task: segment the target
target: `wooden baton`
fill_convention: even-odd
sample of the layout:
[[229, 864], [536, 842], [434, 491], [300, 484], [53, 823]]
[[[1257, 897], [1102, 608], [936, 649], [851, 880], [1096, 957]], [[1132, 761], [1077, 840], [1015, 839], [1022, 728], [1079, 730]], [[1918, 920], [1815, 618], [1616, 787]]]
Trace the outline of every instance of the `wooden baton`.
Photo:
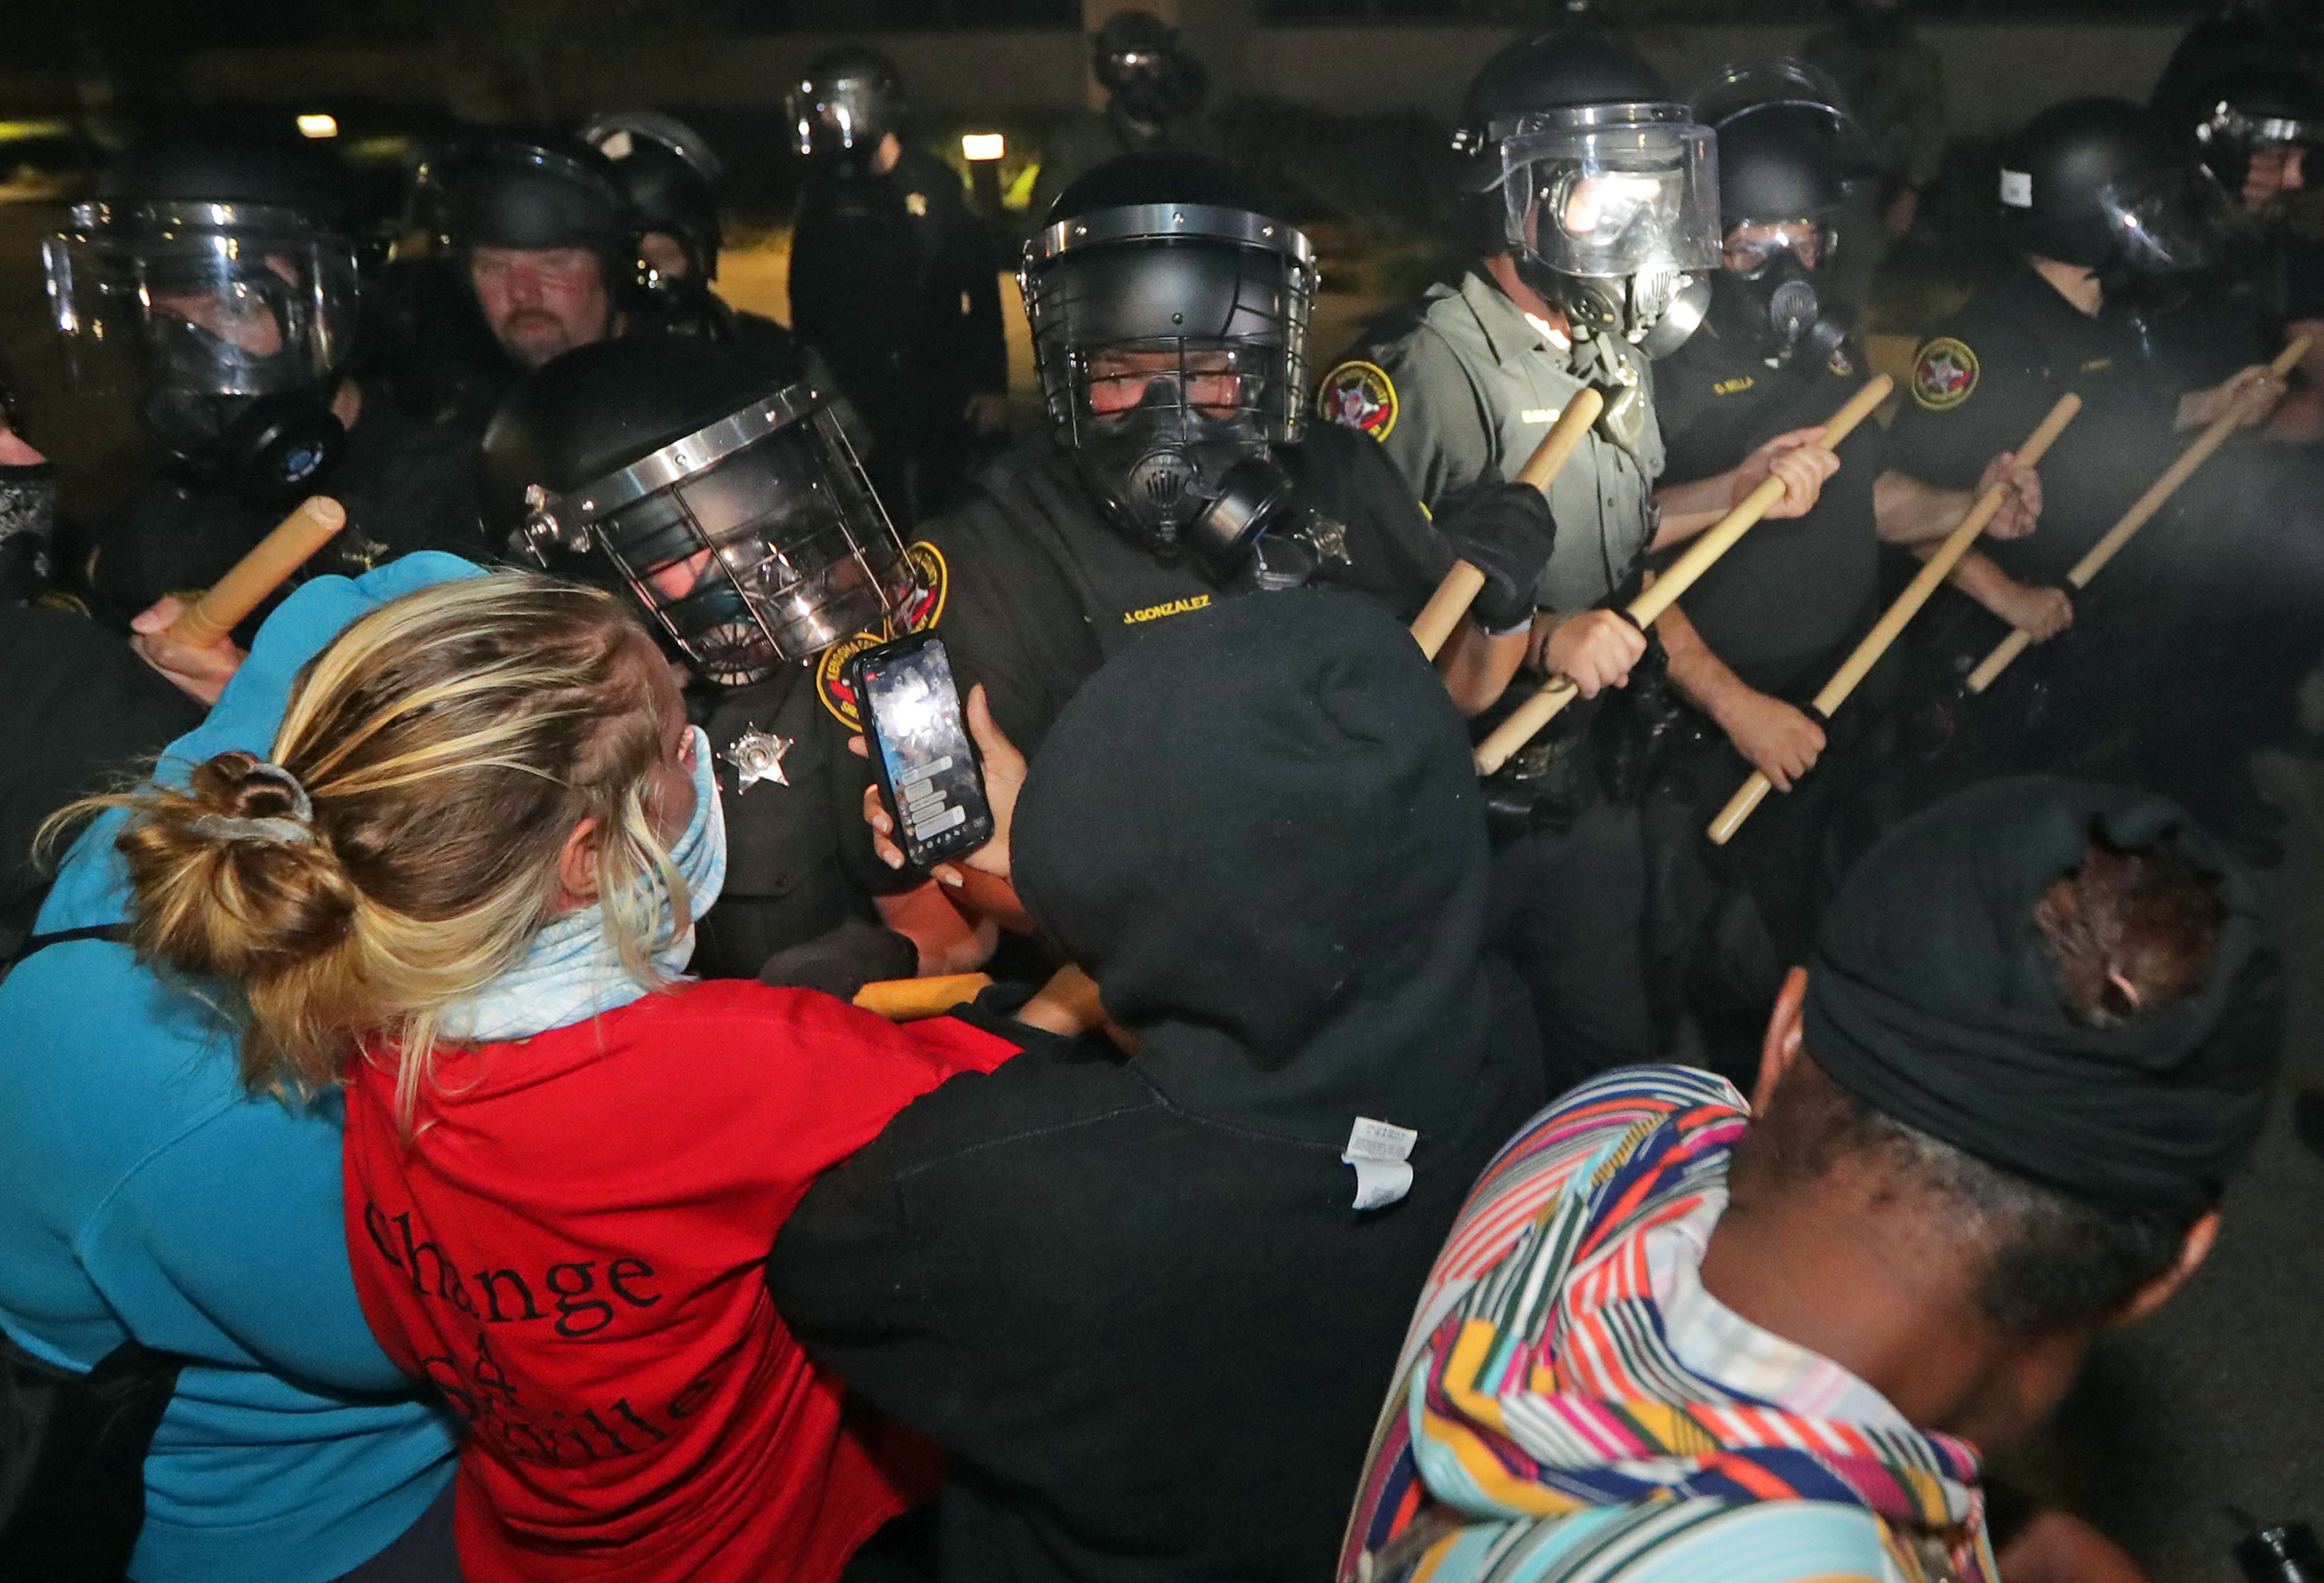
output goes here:
[[[1604, 409], [1604, 397], [1595, 388], [1583, 388], [1568, 404], [1512, 482], [1526, 483], [1545, 493]], [[1485, 575], [1468, 561], [1456, 560], [1410, 629], [1426, 658], [1434, 661], [1486, 583]]]
[[982, 972], [871, 981], [863, 984], [853, 998], [853, 1005], [892, 1021], [909, 1021], [939, 1016], [970, 1000], [993, 981]]
[[[1812, 700], [1814, 711], [1828, 721], [1894, 642], [2006, 502], [2010, 488], [2005, 482], [1987, 489]], [[1773, 787], [1765, 772], [1754, 771], [1708, 827], [1712, 844], [1725, 845]], [[2080, 396], [2069, 393], [2061, 397], [2016, 454], [2020, 464], [2036, 465], [2081, 408]]]
[[344, 527], [347, 517], [342, 505], [326, 495], [309, 496], [173, 621], [166, 635], [172, 640], [204, 649], [217, 644]]
[[[2241, 426], [2241, 411], [2233, 410], [2214, 420], [2150, 488], [2067, 573], [2066, 582], [2076, 590], [2086, 586], [2098, 572]], [[1982, 694], [2032, 642], [2025, 631], [2013, 630], [1970, 675], [1966, 685], [1971, 694]], [[2295, 339], [2274, 361], [2271, 368], [2279, 378], [2287, 377], [2309, 350], [2309, 338]]]
[[[1778, 502], [1785, 492], [1782, 478], [1771, 474], [1718, 522], [1705, 531], [1626, 609], [1630, 618], [1641, 630], [1651, 624]], [[1477, 748], [1473, 761], [1480, 775], [1492, 775], [1579, 695], [1572, 679], [1560, 676], [1553, 678], [1517, 709]], [[1880, 373], [1853, 395], [1824, 426], [1823, 447], [1836, 449], [1894, 389], [1893, 378]]]

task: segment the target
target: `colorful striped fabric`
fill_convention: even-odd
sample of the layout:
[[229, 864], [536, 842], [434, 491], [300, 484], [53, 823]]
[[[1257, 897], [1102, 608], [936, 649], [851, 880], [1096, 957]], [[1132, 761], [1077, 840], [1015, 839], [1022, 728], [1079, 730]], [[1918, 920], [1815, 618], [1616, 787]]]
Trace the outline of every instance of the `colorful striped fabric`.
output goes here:
[[[1575, 1583], [1687, 1577], [1992, 1579], [1974, 1451], [1960, 1441], [1914, 1431], [1889, 1409], [1841, 1418], [1746, 1395], [1683, 1362], [1667, 1334], [1648, 1269], [1648, 1234], [1723, 1205], [1726, 1162], [1748, 1118], [1743, 1100], [1724, 1080], [1686, 1068], [1645, 1067], [1613, 1072], [1572, 1091], [1526, 1126], [1489, 1164], [1470, 1197], [1425, 1286], [1375, 1440], [1341, 1565], [1342, 1583]], [[1753, 1332], [1844, 1380], [1845, 1375], [1787, 1343]]]

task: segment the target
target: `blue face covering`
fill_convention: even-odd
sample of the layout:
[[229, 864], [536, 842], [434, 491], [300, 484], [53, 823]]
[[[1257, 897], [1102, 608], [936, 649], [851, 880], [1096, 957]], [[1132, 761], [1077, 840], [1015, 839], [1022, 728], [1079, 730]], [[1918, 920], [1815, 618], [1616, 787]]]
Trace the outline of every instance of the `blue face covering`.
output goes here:
[[[631, 1003], [650, 993], [651, 986], [629, 973], [605, 935], [601, 907], [594, 905], [559, 916], [537, 934], [524, 958], [475, 994], [445, 1008], [440, 1036], [460, 1043], [485, 1043], [518, 1039], [571, 1025]], [[671, 859], [687, 884], [692, 919], [703, 917], [721, 895], [726, 865], [726, 837], [710, 744], [701, 728], [693, 728], [695, 808], [689, 824], [670, 848]], [[642, 879], [660, 898], [658, 937], [666, 941], [650, 957], [657, 974], [667, 980], [683, 973], [695, 945], [694, 927], [676, 932], [674, 912], [657, 876]]]

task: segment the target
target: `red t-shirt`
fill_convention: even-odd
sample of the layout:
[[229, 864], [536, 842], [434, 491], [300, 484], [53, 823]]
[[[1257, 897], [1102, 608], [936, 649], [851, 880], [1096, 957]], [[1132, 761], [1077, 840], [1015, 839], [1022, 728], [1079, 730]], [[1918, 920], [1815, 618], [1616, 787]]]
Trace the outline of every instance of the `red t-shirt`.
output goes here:
[[761, 1271], [782, 1222], [819, 1173], [853, 1154], [909, 1101], [960, 1071], [990, 1071], [1017, 1052], [1010, 1045], [947, 1017], [900, 1027], [822, 994], [728, 980], [696, 983], [530, 1039], [443, 1053], [412, 1146], [400, 1141], [391, 1072], [364, 1063], [347, 1092], [346, 1202], [356, 1288], [372, 1327], [400, 1367], [436, 1382], [466, 1419], [455, 1521], [463, 1569], [470, 1582], [832, 1579], [871, 1532], [934, 1488], [936, 1463], [919, 1441], [842, 1417], [842, 1385], [811, 1364], [772, 1308]]

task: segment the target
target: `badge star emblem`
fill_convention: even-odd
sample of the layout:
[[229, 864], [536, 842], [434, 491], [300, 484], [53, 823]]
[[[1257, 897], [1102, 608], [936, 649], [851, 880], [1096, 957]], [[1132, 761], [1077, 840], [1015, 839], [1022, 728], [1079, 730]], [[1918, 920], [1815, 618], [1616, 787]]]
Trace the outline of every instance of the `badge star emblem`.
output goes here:
[[781, 786], [789, 786], [783, 766], [783, 759], [795, 744], [794, 741], [772, 732], [763, 732], [752, 723], [719, 755], [737, 770], [737, 796], [762, 779]]
[[1337, 562], [1343, 566], [1352, 566], [1352, 561], [1347, 550], [1345, 540], [1346, 526], [1336, 520], [1318, 512], [1312, 515], [1306, 527], [1306, 536], [1322, 559]]
[[928, 203], [926, 196], [918, 192], [912, 192], [906, 195], [905, 205], [908, 213], [914, 217], [925, 216], [928, 211]]

